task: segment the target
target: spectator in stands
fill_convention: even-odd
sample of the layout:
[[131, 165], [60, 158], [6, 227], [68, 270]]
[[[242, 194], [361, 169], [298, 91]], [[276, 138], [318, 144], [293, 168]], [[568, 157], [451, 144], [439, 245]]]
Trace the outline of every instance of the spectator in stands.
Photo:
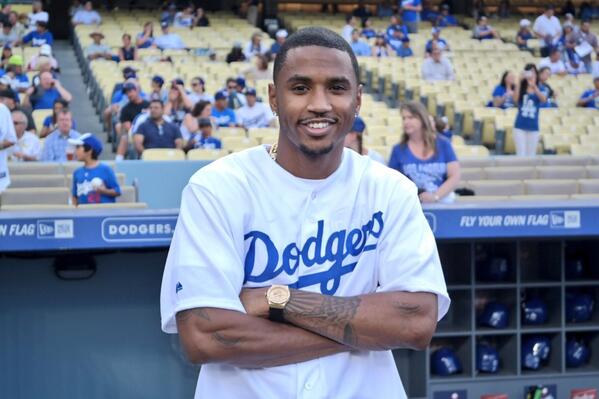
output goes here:
[[385, 164], [385, 160], [383, 156], [379, 153], [374, 150], [366, 148], [363, 143], [363, 136], [365, 133], [366, 127], [365, 123], [361, 117], [356, 116], [354, 123], [349, 133], [345, 137], [344, 142], [344, 146], [353, 150], [357, 152], [358, 154], [366, 156], [375, 161]]
[[43, 22], [47, 24], [49, 21], [49, 14], [45, 11], [43, 11], [42, 1], [36, 0], [32, 2], [32, 11], [28, 15], [28, 25], [30, 29], [33, 29], [36, 25], [38, 21]]
[[46, 44], [41, 46], [40, 46], [38, 54], [31, 57], [29, 62], [27, 66], [27, 71], [39, 71], [41, 64], [46, 63], [50, 63], [50, 70], [55, 71], [59, 71], [59, 66], [57, 60], [53, 56], [51, 47]]
[[259, 55], [255, 56], [255, 61], [253, 66], [243, 71], [243, 75], [244, 75], [246, 79], [254, 81], [259, 80], [272, 80], [272, 73], [269, 69], [269, 59], [267, 55]]
[[347, 15], [345, 19], [346, 23], [342, 30], [342, 36], [348, 43], [349, 41], [350, 43], [353, 30], [356, 29], [357, 22], [355, 17], [352, 15]]
[[538, 78], [537, 72], [531, 68], [524, 71], [519, 84], [516, 88], [515, 97], [517, 100], [518, 111], [515, 122], [513, 132], [514, 143], [516, 148], [516, 155], [521, 156], [535, 156], [539, 140], [539, 113], [540, 105], [547, 100], [545, 96], [539, 89], [537, 84]]
[[158, 100], [154, 100], [150, 102], [150, 111], [149, 118], [139, 126], [133, 137], [137, 153], [141, 155], [145, 149], [156, 148], [172, 148], [183, 149], [183, 142], [180, 130], [177, 124], [171, 122], [167, 122], [164, 117], [164, 106], [162, 102]]
[[204, 101], [213, 102], [214, 100], [213, 96], [205, 92], [205, 80], [201, 77], [194, 77], [191, 81], [191, 91], [188, 95], [189, 98], [194, 105], [200, 101]]
[[173, 23], [173, 27], [186, 28], [192, 28], [195, 23], [195, 18], [193, 6], [189, 4], [181, 11], [176, 13]]
[[101, 43], [105, 36], [100, 31], [94, 31], [88, 35], [92, 38], [93, 42], [86, 47], [84, 51], [84, 56], [90, 61], [98, 59], [112, 60], [113, 58], [111, 49], [108, 45]]
[[12, 46], [18, 39], [16, 33], [12, 31], [13, 26], [9, 23], [11, 22], [7, 22], [2, 25], [2, 28], [0, 32], [0, 45], [4, 46], [9, 45], [7, 46]]
[[590, 20], [583, 20], [578, 35], [581, 43], [585, 48], [582, 54], [580, 54], [583, 62], [588, 73], [592, 73], [592, 54], [599, 50], [599, 42], [597, 37], [594, 33], [590, 31]]
[[1, 61], [0, 61], [2, 69], [6, 69], [10, 58], [13, 54], [11, 46], [3, 46], [2, 49]]
[[441, 4], [441, 11], [440, 15], [436, 18], [436, 26], [441, 28], [446, 27], [454, 26], [458, 26], [458, 22], [456, 18], [454, 16], [450, 15], [450, 10], [448, 5], [447, 4], [443, 4], [442, 6]]
[[473, 38], [479, 40], [494, 39], [499, 37], [496, 31], [488, 24], [488, 19], [484, 16], [480, 16], [477, 20], [477, 24], [473, 31]]
[[211, 102], [203, 100], [199, 100], [194, 106], [191, 112], [187, 113], [181, 126], [181, 131], [182, 137], [185, 142], [188, 142], [190, 138], [193, 133], [198, 131], [199, 127], [198, 125], [199, 119], [204, 118], [212, 119], [211, 112], [212, 114], [212, 107]]
[[281, 29], [276, 32], [275, 37], [275, 41], [271, 46], [269, 52], [271, 60], [274, 60], [279, 52], [281, 48], [281, 47], [285, 42], [288, 35], [287, 31], [283, 29]]
[[432, 38], [426, 43], [425, 48], [425, 53], [429, 55], [432, 51], [434, 45], [443, 51], [450, 51], [449, 45], [446, 40], [440, 37], [441, 29], [433, 26], [432, 31]]
[[9, 15], [9, 21], [8, 21], [12, 27], [11, 32], [16, 36], [17, 40], [21, 40], [26, 33], [26, 29], [25, 27], [19, 20], [18, 14], [16, 12], [12, 11]]
[[122, 41], [123, 45], [119, 50], [118, 56], [120, 61], [131, 61], [138, 60], [139, 58], [137, 51], [134, 45], [133, 47], [131, 35], [125, 33], [122, 37]]
[[52, 109], [55, 99], [62, 98], [68, 102], [72, 101], [72, 95], [64, 88], [59, 80], [54, 78], [50, 72], [44, 72], [40, 74], [40, 81], [38, 85], [28, 88], [26, 92], [27, 96], [26, 100], [29, 102], [33, 110], [42, 109]]
[[10, 85], [11, 89], [18, 93], [22, 93], [26, 91], [30, 86], [29, 79], [27, 75], [23, 70], [24, 61], [22, 56], [18, 55], [13, 55], [8, 62], [6, 71], [4, 77], [10, 78]]
[[192, 134], [186, 145], [184, 149], [186, 152], [192, 149], [222, 149], [222, 144], [221, 140], [217, 138], [212, 136], [212, 132], [213, 128], [210, 118], [200, 118], [197, 123], [198, 127], [198, 132]]
[[272, 126], [275, 120], [270, 106], [262, 102], [257, 101], [257, 95], [256, 90], [252, 88], [248, 88], [245, 93], [247, 101], [247, 104], [241, 107], [235, 111], [237, 124], [247, 129], [254, 128], [260, 128]]
[[422, 66], [422, 76], [425, 81], [445, 81], [454, 80], [454, 73], [452, 63], [445, 57], [443, 57], [442, 52], [438, 47], [434, 46], [431, 53], [431, 56], [424, 60]]
[[114, 203], [117, 197], [121, 195], [121, 189], [113, 169], [109, 166], [97, 160], [103, 149], [103, 146], [100, 140], [90, 133], [85, 133], [79, 137], [68, 140], [69, 144], [75, 147], [75, 154], [78, 161], [85, 164], [73, 172], [72, 195], [72, 204], [76, 206], [82, 204], [109, 203]]
[[243, 50], [244, 55], [247, 60], [249, 60], [253, 57], [259, 55], [265, 54], [268, 50], [266, 46], [262, 44], [262, 32], [256, 32], [252, 34], [252, 35], [250, 40]]
[[0, 104], [0, 194], [10, 185], [10, 179], [7, 161], [7, 157], [11, 151], [11, 147], [16, 144], [17, 140], [14, 127], [9, 109], [5, 106]]
[[531, 22], [527, 19], [522, 19], [519, 25], [520, 27], [517, 33], [516, 38], [516, 43], [519, 49], [524, 50], [529, 50], [528, 45], [528, 41], [534, 37], [530, 30]]
[[136, 47], [141, 49], [150, 47], [155, 46], [155, 42], [153, 30], [153, 22], [146, 22], [143, 27], [143, 31], [136, 36]]
[[[395, 48], [400, 46], [401, 39], [409, 36], [407, 25], [403, 25], [401, 19], [399, 15], [393, 15], [390, 19], [390, 24], [386, 30], [386, 38], [388, 42], [391, 46]], [[397, 41], [397, 45], [394, 44], [393, 41]]]
[[[57, 117], [60, 112], [64, 109], [68, 109], [68, 102], [62, 99], [57, 99], [54, 103], [52, 114], [47, 116], [43, 121], [42, 125], [43, 125], [40, 131], [39, 137], [42, 138], [46, 137], [50, 132], [54, 131], [57, 127]], [[77, 129], [75, 120], [73, 120], [73, 129]]]
[[495, 88], [492, 94], [492, 100], [490, 104], [487, 104], [490, 106], [503, 109], [507, 109], [515, 107], [514, 96], [516, 88], [516, 76], [513, 72], [509, 71], [505, 71], [502, 76], [499, 84]]
[[207, 17], [204, 9], [200, 7], [201, 8], [197, 8], [196, 12], [195, 21], [195, 26], [200, 27], [208, 27], [210, 24], [208, 17]]
[[372, 27], [372, 22], [370, 18], [365, 18], [362, 23], [362, 29], [359, 35], [365, 38], [368, 39], [374, 38], [377, 34], [376, 30]]
[[166, 22], [161, 22], [162, 35], [155, 39], [155, 43], [158, 48], [162, 50], [171, 49], [179, 50], [180, 49], [186, 49], [186, 45], [178, 34], [170, 31], [170, 25]]
[[41, 154], [41, 147], [40, 140], [35, 133], [26, 129], [28, 123], [27, 116], [22, 111], [16, 110], [11, 113], [17, 140], [14, 146], [10, 148], [10, 160], [15, 161], [38, 161]]
[[162, 23], [166, 22], [170, 25], [174, 24], [175, 17], [177, 13], [177, 7], [175, 3], [173, 2], [169, 2], [169, 4], [165, 4], [165, 6], [164, 10], [161, 14], [160, 18], [160, 22]]
[[17, 111], [23, 112], [27, 116], [27, 121], [26, 130], [36, 132], [36, 126], [30, 110], [21, 106], [18, 101], [18, 96], [13, 90], [8, 87], [0, 90], [0, 103], [4, 104], [8, 108], [10, 112]]
[[581, 96], [577, 103], [578, 108], [579, 107], [592, 108], [599, 109], [599, 77], [594, 77], [593, 80], [594, 88], [585, 91]]
[[123, 85], [123, 91], [127, 97], [128, 101], [122, 108], [120, 114], [119, 123], [116, 127], [117, 139], [118, 146], [116, 154], [124, 157], [127, 152], [129, 143], [128, 138], [128, 133], [132, 126], [134, 119], [145, 110], [149, 107], [149, 102], [142, 97], [139, 87], [134, 83], [128, 82]]
[[129, 66], [123, 68], [123, 82], [115, 84], [112, 91], [111, 96], [111, 103], [103, 112], [104, 129], [109, 132], [112, 130], [112, 122], [113, 118], [117, 115], [120, 110], [120, 104], [124, 97], [125, 97], [122, 89], [125, 82], [132, 80], [133, 81], [137, 81], [137, 75], [135, 69]]
[[186, 113], [188, 113], [193, 107], [193, 101], [189, 98], [185, 89], [183, 80], [179, 78], [172, 80], [168, 95], [168, 99], [163, 108], [164, 114], [169, 116], [174, 124], [180, 126], [184, 119]]
[[68, 139], [74, 139], [79, 137], [81, 134], [72, 128], [72, 114], [68, 109], [64, 109], [59, 112], [57, 119], [57, 129], [50, 133], [45, 140], [42, 153], [40, 160], [47, 162], [65, 162], [69, 159], [67, 157]]
[[74, 15], [72, 19], [72, 24], [75, 26], [80, 24], [85, 25], [97, 25], [101, 24], [102, 20], [101, 16], [97, 11], [93, 10], [93, 5], [92, 1], [86, 1], [84, 5], [83, 9], [78, 10]]
[[237, 122], [235, 113], [232, 108], [227, 107], [227, 92], [219, 91], [214, 95], [215, 101], [211, 111], [211, 115], [214, 119], [218, 127], [233, 127], [237, 125]]
[[422, 11], [422, 7], [421, 0], [401, 0], [400, 5], [400, 9], [402, 13], [402, 19], [408, 29], [408, 33], [418, 33], [418, 26], [420, 19], [420, 12]]
[[38, 47], [45, 44], [52, 46], [53, 42], [53, 37], [52, 33], [48, 31], [47, 27], [47, 23], [39, 20], [36, 24], [36, 30], [30, 32], [23, 37], [21, 41], [16, 42], [17, 45], [24, 44], [30, 44], [34, 47]]
[[552, 75], [556, 75], [563, 76], [567, 74], [566, 66], [561, 58], [561, 54], [558, 48], [555, 47], [549, 50], [549, 56], [542, 59], [539, 63], [539, 68], [546, 67], [550, 69]]
[[358, 3], [356, 8], [352, 11], [352, 15], [357, 18], [359, 18], [363, 21], [369, 17], [373, 15], [372, 14], [366, 5], [365, 5], [363, 0], [360, 0]]
[[540, 103], [540, 108], [557, 108], [557, 104], [556, 99], [557, 95], [548, 83], [548, 81], [551, 75], [551, 71], [548, 67], [544, 67], [539, 69], [538, 74], [539, 80], [538, 84], [539, 90], [543, 93], [546, 98], [546, 101]]
[[557, 47], [565, 53], [570, 53], [574, 52], [574, 48], [576, 47], [578, 40], [578, 35], [574, 31], [574, 25], [570, 23], [564, 23], [562, 27], [563, 33], [558, 42]]
[[431, 203], [435, 202], [450, 203], [455, 200], [454, 191], [460, 179], [460, 167], [450, 141], [437, 133], [431, 124], [428, 113], [423, 104], [416, 102], [409, 102], [401, 106], [401, 112], [404, 130], [400, 143], [393, 147], [388, 167], [398, 170], [414, 182], [418, 189], [420, 201], [424, 203]]
[[12, 10], [12, 5], [9, 3], [5, 3], [2, 7], [0, 11], [0, 24], [3, 24], [7, 22], [9, 17], [9, 15]]
[[226, 81], [226, 85], [225, 94], [227, 98], [227, 105], [229, 109], [235, 110], [247, 104], [247, 100], [244, 95], [242, 91], [245, 86], [245, 79], [235, 79], [230, 77]]
[[389, 57], [392, 53], [393, 50], [386, 42], [384, 34], [377, 34], [374, 44], [371, 50], [371, 56], [379, 58]]
[[565, 56], [565, 60], [564, 65], [565, 63], [566, 70], [569, 75], [575, 75], [582, 74], [586, 73], [586, 69], [583, 62], [579, 56], [574, 50], [570, 52], [566, 52]]
[[360, 40], [360, 33], [358, 29], [354, 29], [351, 36], [350, 45], [353, 51], [356, 56], [371, 56], [371, 51], [370, 46], [365, 42]]
[[562, 28], [558, 19], [554, 14], [554, 6], [550, 4], [547, 5], [543, 14], [536, 18], [533, 27], [533, 32], [536, 37], [544, 41], [541, 50], [541, 56], [546, 57], [548, 56], [550, 51], [558, 42], [562, 34]]
[[434, 126], [438, 134], [444, 137], [450, 141], [451, 142], [453, 136], [453, 132], [451, 131], [451, 127], [450, 127], [448, 118], [445, 116], [441, 117], [439, 116], [435, 116], [434, 119]]
[[226, 58], [226, 62], [228, 63], [237, 62], [242, 62], [246, 60], [246, 58], [243, 52], [242, 48], [241, 43], [237, 42], [234, 42], [231, 51], [227, 54]]
[[398, 57], [403, 58], [409, 57], [413, 56], [413, 52], [410, 46], [410, 40], [408, 37], [404, 37], [401, 41], [401, 46], [395, 50]]

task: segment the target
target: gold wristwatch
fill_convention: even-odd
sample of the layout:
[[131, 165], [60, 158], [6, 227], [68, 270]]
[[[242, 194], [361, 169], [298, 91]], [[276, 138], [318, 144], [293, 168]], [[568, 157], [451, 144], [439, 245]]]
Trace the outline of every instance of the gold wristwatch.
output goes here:
[[290, 299], [291, 293], [289, 287], [284, 285], [273, 285], [266, 291], [266, 297], [269, 307], [269, 320], [279, 322], [284, 322], [284, 315], [283, 313], [286, 306]]

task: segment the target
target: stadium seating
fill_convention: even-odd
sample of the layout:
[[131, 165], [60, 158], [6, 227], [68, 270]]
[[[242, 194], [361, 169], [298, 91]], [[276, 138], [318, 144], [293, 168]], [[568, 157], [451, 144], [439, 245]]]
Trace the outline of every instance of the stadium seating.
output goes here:
[[142, 154], [141, 159], [149, 161], [166, 161], [181, 160], [185, 160], [185, 154], [182, 150], [176, 149], [146, 149]]

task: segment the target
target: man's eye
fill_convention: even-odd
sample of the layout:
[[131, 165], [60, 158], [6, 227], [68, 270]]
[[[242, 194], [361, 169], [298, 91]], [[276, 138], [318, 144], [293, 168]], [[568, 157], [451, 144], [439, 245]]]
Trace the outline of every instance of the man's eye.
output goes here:
[[307, 91], [309, 89], [305, 86], [294, 86], [296, 87], [292, 87], [292, 91], [296, 93], [303, 93]]
[[331, 90], [336, 91], [344, 91], [348, 89], [343, 85], [333, 85], [331, 88]]

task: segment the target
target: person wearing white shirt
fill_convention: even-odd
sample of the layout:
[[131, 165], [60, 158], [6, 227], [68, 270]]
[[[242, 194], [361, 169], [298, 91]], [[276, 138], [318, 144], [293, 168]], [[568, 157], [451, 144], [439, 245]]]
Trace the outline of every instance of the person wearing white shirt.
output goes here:
[[352, 33], [355, 28], [356, 30], [356, 18], [352, 15], [348, 15], [346, 18], [346, 25], [343, 27], [342, 32], [342, 36], [348, 43], [351, 42], [352, 38]]
[[554, 7], [549, 4], [546, 8], [544, 13], [537, 17], [533, 25], [533, 32], [536, 37], [544, 41], [543, 49], [543, 54], [546, 55], [551, 47], [557, 44], [562, 34], [562, 27], [558, 18], [554, 16]]
[[274, 120], [274, 117], [270, 108], [267, 104], [257, 101], [256, 90], [251, 88], [248, 88], [245, 93], [247, 104], [235, 110], [237, 122], [246, 129], [255, 128], [259, 128], [271, 126]]
[[41, 145], [39, 137], [35, 133], [26, 130], [27, 124], [28, 123], [26, 115], [22, 111], [16, 110], [12, 112], [12, 117], [17, 140], [16, 144], [11, 149], [9, 157], [11, 161], [38, 161], [41, 153]]
[[28, 15], [29, 26], [28, 24], [30, 30], [35, 30], [36, 22], [40, 21], [48, 23], [49, 19], [49, 14], [42, 9], [42, 2], [38, 0], [32, 2], [32, 11]]
[[442, 55], [442, 51], [438, 46], [433, 46], [430, 57], [426, 58], [423, 62], [422, 67], [422, 76], [425, 81], [447, 81], [454, 80], [454, 74], [453, 67], [450, 61]]
[[205, 92], [205, 82], [203, 78], [199, 77], [194, 77], [191, 81], [191, 90], [188, 96], [194, 105], [200, 101], [207, 101], [213, 104], [214, 100], [214, 96], [211, 95]]
[[275, 61], [274, 78], [269, 93], [271, 108], [278, 113], [281, 126], [277, 145], [261, 145], [223, 157], [198, 170], [183, 190], [180, 211], [166, 263], [161, 288], [161, 327], [165, 333], [178, 333], [184, 350], [192, 362], [202, 364], [194, 399], [283, 398], [407, 398], [391, 350], [402, 347], [423, 350], [428, 346], [438, 321], [447, 313], [450, 303], [434, 237], [419, 203], [416, 186], [400, 173], [344, 147], [344, 140], [361, 105], [358, 64], [349, 43], [336, 33], [322, 27], [306, 27], [289, 36]]
[[548, 57], [542, 59], [539, 63], [538, 67], [540, 69], [547, 66], [550, 70], [552, 75], [559, 75], [563, 76], [568, 73], [565, 64], [561, 58], [561, 52], [556, 48], [552, 48]]
[[262, 35], [260, 32], [256, 32], [251, 36], [251, 40], [247, 44], [244, 49], [243, 52], [247, 60], [249, 60], [256, 55], [263, 55], [270, 49], [262, 43]]
[[88, 25], [96, 25], [101, 24], [102, 20], [101, 16], [97, 11], [93, 10], [93, 5], [91, 1], [86, 1], [83, 8], [77, 11], [76, 12], [73, 17], [72, 20], [73, 25], [79, 25], [77, 24]]
[[10, 111], [6, 105], [0, 103], [0, 193], [4, 191], [10, 184], [10, 178], [7, 161], [8, 155], [12, 151], [12, 147], [17, 141], [15, 130]]
[[186, 45], [178, 34], [170, 32], [170, 27], [167, 21], [161, 23], [162, 35], [156, 38], [155, 41], [156, 46], [162, 50], [169, 49], [186, 49]]

